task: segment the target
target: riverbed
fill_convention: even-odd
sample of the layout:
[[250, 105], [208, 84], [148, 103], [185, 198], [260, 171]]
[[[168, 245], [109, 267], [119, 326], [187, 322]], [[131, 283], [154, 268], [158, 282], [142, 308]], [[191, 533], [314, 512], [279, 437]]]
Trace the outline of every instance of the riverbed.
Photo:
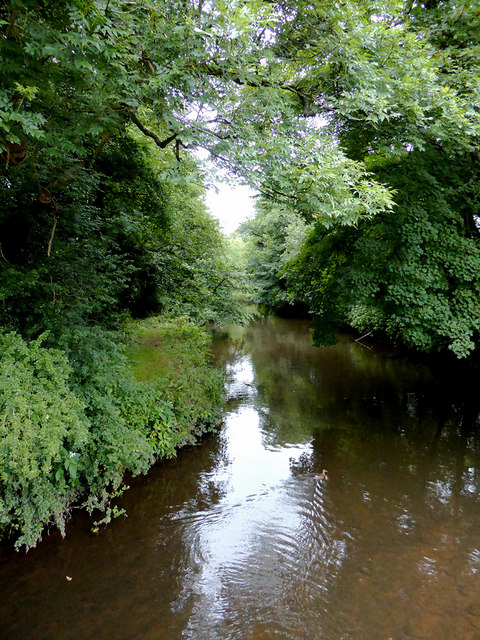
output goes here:
[[180, 451], [176, 460], [158, 465], [145, 477], [134, 479], [118, 504], [128, 512], [94, 535], [90, 518], [80, 513], [74, 516], [64, 540], [55, 532], [27, 554], [4, 550], [0, 556], [0, 639], [224, 640], [461, 639], [480, 638], [480, 429], [477, 385], [462, 375], [344, 336], [336, 346], [313, 348], [309, 322], [265, 317], [215, 340], [213, 347], [217, 365], [226, 371], [228, 403], [222, 428], [193, 447]]

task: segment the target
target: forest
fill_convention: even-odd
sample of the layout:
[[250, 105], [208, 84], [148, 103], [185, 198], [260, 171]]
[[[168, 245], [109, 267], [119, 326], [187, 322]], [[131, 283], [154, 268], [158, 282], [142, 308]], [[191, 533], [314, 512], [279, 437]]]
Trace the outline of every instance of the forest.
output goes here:
[[[444, 352], [463, 359], [477, 357], [480, 324], [480, 4], [475, 0], [348, 0], [333, 2], [298, 0], [65, 0], [9, 0], [0, 7], [0, 365], [0, 535], [27, 549], [36, 545], [51, 526], [63, 532], [72, 508], [84, 507], [107, 522], [116, 512], [110, 501], [124, 489], [126, 474], [138, 475], [220, 422], [224, 381], [208, 360], [208, 326], [246, 321], [245, 299], [279, 313], [288, 310], [313, 317], [316, 344], [330, 344], [342, 327], [429, 354]], [[257, 191], [256, 215], [227, 240], [205, 206], [205, 192], [213, 180], [212, 165]], [[165, 347], [165, 373], [158, 379], [140, 375], [128, 352], [140, 340], [159, 340]]]

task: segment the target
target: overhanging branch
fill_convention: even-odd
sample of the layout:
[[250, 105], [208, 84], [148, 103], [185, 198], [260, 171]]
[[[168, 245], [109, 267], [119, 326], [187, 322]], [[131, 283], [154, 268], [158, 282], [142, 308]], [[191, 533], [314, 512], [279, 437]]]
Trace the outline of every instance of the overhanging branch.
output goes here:
[[178, 135], [178, 133], [175, 133], [163, 140], [154, 132], [148, 129], [138, 118], [135, 113], [131, 113], [130, 117], [132, 121], [139, 129], [143, 134], [153, 139], [155, 143], [159, 148], [163, 149], [167, 147]]
[[264, 87], [286, 91], [293, 93], [302, 101], [302, 106], [310, 97], [294, 85], [282, 83], [276, 83], [260, 76], [258, 76], [254, 79], [248, 79], [237, 74], [225, 71], [220, 68], [219, 68], [206, 63], [200, 66], [211, 76], [218, 77], [231, 81], [240, 86]]

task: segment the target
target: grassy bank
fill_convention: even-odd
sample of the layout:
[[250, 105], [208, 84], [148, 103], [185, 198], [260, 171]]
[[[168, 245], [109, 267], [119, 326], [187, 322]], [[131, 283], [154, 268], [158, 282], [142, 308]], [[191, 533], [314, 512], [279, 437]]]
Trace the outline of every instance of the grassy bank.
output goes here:
[[208, 351], [210, 336], [205, 330], [191, 323], [185, 317], [167, 321], [160, 318], [154, 318], [131, 324], [131, 342], [127, 354], [138, 383], [152, 388], [164, 406], [163, 412], [165, 419], [158, 432], [154, 429], [150, 429], [150, 437], [157, 447], [160, 441], [165, 442], [156, 452], [162, 457], [172, 455], [178, 447], [194, 442], [198, 435], [215, 427], [220, 421], [224, 400], [224, 387], [222, 375], [211, 366]]
[[199, 434], [211, 429], [219, 422], [223, 403], [223, 381], [221, 375], [210, 366], [208, 355], [208, 337], [205, 331], [183, 319], [165, 321], [154, 319], [132, 323], [128, 330], [129, 344], [127, 349], [117, 334], [101, 330], [72, 333], [68, 342], [52, 348], [47, 335], [29, 343], [13, 332], [0, 334], [0, 536], [11, 541], [18, 547], [34, 547], [50, 527], [55, 526], [64, 534], [66, 522], [73, 506], [103, 512], [105, 522], [111, 518], [110, 499], [121, 492], [125, 473], [144, 474], [156, 461], [173, 456], [178, 448], [194, 441]]

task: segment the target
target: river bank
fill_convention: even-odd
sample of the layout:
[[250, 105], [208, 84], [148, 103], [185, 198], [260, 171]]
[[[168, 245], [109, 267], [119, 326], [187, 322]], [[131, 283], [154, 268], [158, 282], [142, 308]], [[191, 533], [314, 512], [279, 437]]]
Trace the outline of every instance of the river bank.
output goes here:
[[44, 345], [43, 338], [28, 343], [15, 333], [0, 334], [1, 351], [0, 390], [2, 401], [2, 419], [0, 423], [0, 535], [18, 548], [33, 548], [52, 527], [64, 534], [72, 509], [85, 508], [93, 517], [96, 526], [109, 522], [116, 512], [110, 501], [125, 489], [124, 476], [146, 473], [156, 461], [174, 456], [176, 451], [219, 423], [224, 402], [223, 378], [220, 372], [212, 367], [208, 351], [209, 334], [185, 318], [167, 319], [157, 318], [129, 323], [128, 329], [128, 350], [118, 334], [96, 331], [75, 336], [75, 357], [69, 360], [65, 351]]

